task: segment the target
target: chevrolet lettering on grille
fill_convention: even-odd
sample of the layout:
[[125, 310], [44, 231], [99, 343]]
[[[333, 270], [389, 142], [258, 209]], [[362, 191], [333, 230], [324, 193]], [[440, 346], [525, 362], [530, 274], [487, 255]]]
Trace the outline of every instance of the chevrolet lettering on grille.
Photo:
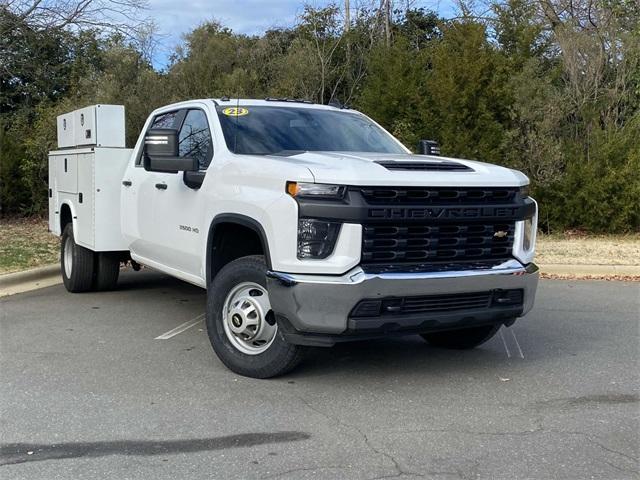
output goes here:
[[369, 210], [369, 218], [376, 219], [444, 219], [467, 218], [508, 218], [515, 217], [518, 213], [518, 207], [464, 207], [460, 208], [438, 207], [430, 208], [378, 208]]

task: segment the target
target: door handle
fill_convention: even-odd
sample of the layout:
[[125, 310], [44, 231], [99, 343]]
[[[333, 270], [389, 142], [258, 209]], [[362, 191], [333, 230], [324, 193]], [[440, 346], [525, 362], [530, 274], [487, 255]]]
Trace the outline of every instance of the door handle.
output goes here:
[[167, 184], [163, 183], [156, 183], [155, 186], [157, 189], [166, 190], [167, 188]]
[[124, 180], [123, 182], [122, 180], [122, 185], [124, 185], [126, 187], [130, 187], [132, 184], [133, 183], [129, 180]]

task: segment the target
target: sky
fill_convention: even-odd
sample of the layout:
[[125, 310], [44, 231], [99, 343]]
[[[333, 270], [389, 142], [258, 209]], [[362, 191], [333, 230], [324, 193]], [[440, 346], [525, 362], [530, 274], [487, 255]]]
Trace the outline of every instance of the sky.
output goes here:
[[[307, 3], [315, 7], [320, 7], [333, 2], [322, 0], [264, 0], [148, 0], [149, 7], [147, 14], [156, 23], [160, 39], [154, 53], [153, 63], [155, 67], [161, 69], [167, 65], [169, 56], [174, 47], [179, 43], [182, 35], [192, 30], [203, 22], [214, 19], [238, 33], [249, 34], [259, 34], [273, 27], [286, 27], [294, 25], [298, 16], [302, 13], [303, 5]], [[444, 16], [450, 16], [453, 11], [453, 0], [413, 0], [411, 5], [437, 11]], [[342, 0], [335, 0], [335, 4], [343, 4]], [[352, 7], [358, 0], [351, 0]], [[403, 4], [403, 0], [398, 0], [396, 4]]]

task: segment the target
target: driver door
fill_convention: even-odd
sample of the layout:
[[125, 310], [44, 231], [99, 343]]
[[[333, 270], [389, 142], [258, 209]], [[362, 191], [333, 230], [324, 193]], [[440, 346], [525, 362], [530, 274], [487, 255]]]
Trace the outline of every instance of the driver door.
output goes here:
[[[122, 182], [122, 230], [129, 242], [132, 255], [144, 263], [159, 267], [158, 263], [161, 247], [159, 240], [162, 233], [161, 229], [155, 220], [159, 191], [156, 186], [163, 181], [164, 175], [157, 172], [146, 171], [143, 167], [143, 154], [141, 150], [130, 164]], [[184, 118], [184, 111], [174, 110], [161, 113], [155, 116], [147, 129], [158, 128], [165, 128], [178, 129], [181, 125]]]
[[213, 156], [213, 140], [206, 112], [200, 108], [191, 108], [183, 110], [183, 118], [179, 130], [179, 156], [189, 157], [197, 159], [200, 168], [199, 172], [155, 173], [155, 178], [162, 186], [156, 189], [153, 220], [158, 233], [157, 242], [159, 261], [171, 269], [185, 274], [189, 280], [195, 281], [193, 277], [204, 278], [202, 255], [202, 246], [206, 239], [209, 230], [204, 226], [206, 205], [205, 195], [201, 188]]

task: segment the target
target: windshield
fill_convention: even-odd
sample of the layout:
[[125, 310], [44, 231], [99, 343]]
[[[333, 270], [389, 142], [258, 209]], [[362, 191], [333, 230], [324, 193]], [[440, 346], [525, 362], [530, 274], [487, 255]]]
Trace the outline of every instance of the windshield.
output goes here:
[[218, 106], [217, 109], [227, 146], [232, 153], [241, 154], [268, 155], [290, 155], [306, 151], [372, 152], [380, 153], [407, 153], [389, 134], [362, 115], [354, 113], [320, 109], [287, 107], [263, 106], [225, 107]]

